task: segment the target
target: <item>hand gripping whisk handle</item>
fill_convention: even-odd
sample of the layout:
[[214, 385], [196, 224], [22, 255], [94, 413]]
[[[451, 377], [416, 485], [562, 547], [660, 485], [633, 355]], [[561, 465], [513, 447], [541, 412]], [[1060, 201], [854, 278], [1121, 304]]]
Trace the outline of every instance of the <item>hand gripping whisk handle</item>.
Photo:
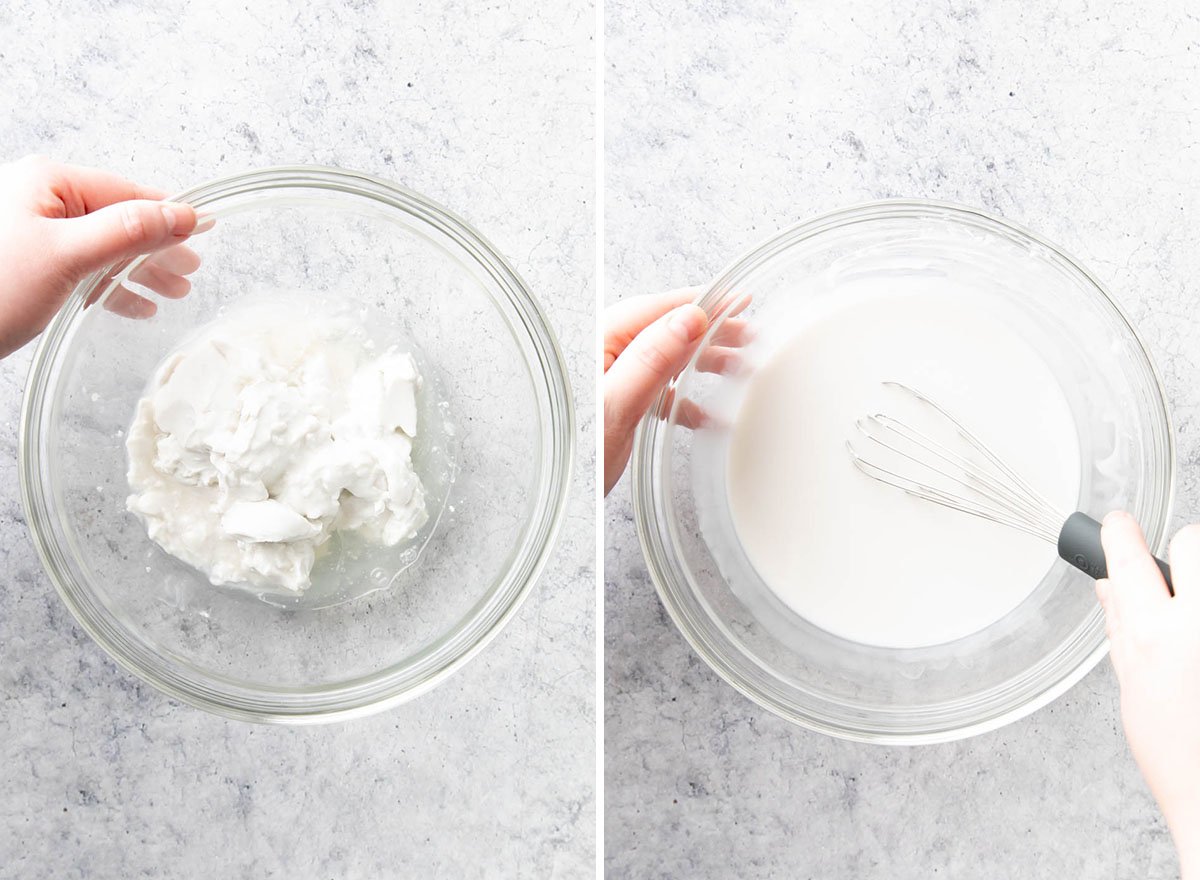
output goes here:
[[[1095, 579], [1107, 578], [1107, 566], [1101, 542], [1101, 523], [1081, 512], [1071, 513], [1064, 523], [1058, 538], [1057, 547], [1060, 557], [1072, 565]], [[1174, 592], [1169, 566], [1165, 561], [1155, 558], [1156, 563], [1172, 596]]]

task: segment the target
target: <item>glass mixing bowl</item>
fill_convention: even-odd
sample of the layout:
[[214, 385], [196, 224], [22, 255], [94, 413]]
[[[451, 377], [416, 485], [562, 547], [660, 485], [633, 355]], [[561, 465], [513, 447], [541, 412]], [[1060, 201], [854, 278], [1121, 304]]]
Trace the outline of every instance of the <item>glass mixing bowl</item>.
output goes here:
[[[259, 721], [304, 722], [359, 715], [398, 703], [432, 687], [476, 653], [513, 615], [546, 561], [563, 514], [574, 440], [573, 412], [564, 362], [545, 317], [527, 287], [495, 249], [464, 221], [418, 194], [371, 176], [321, 167], [284, 167], [243, 174], [196, 187], [176, 197], [215, 219], [215, 227], [188, 242], [202, 260], [183, 299], [157, 297], [135, 282], [149, 278], [141, 261], [94, 275], [79, 286], [40, 341], [29, 376], [21, 427], [21, 490], [28, 520], [45, 568], [81, 626], [121, 665], [172, 696], [219, 714]], [[160, 550], [127, 508], [125, 433], [153, 370], [182, 339], [250, 294], [263, 293], [355, 307], [378, 335], [412, 349], [422, 374], [414, 465], [429, 492], [430, 520], [414, 542], [388, 549], [339, 541], [315, 569], [311, 591], [299, 597], [266, 596], [209, 584], [205, 576]], [[131, 320], [117, 313], [128, 294], [145, 293], [159, 308], [148, 320]]]
[[[1059, 559], [1021, 605], [986, 629], [948, 644], [904, 649], [860, 645], [819, 629], [778, 601], [753, 569], [732, 528], [725, 478], [730, 423], [712, 412], [734, 418], [747, 375], [701, 371], [706, 352], [728, 338], [721, 328], [734, 312], [768, 336], [786, 335], [786, 323], [838, 296], [839, 279], [852, 278], [867, 254], [874, 270], [905, 274], [983, 271], [990, 282], [963, 295], [1007, 320], [1038, 350], [1060, 379], [1079, 432], [1081, 470], [1078, 509], [1097, 517], [1114, 508], [1126, 508], [1140, 520], [1151, 546], [1162, 550], [1175, 481], [1173, 437], [1165, 396], [1151, 360], [1133, 327], [1097, 279], [1055, 246], [1011, 224], [970, 208], [930, 202], [886, 201], [842, 210], [790, 228], [734, 262], [696, 302], [715, 318], [692, 361], [640, 427], [634, 454], [633, 481], [637, 528], [648, 565], [664, 605], [693, 648], [727, 682], [770, 711], [805, 727], [847, 739], [894, 744], [948, 741], [993, 729], [1047, 704], [1086, 674], [1107, 652], [1103, 618], [1088, 578]], [[754, 369], [756, 341], [744, 351], [742, 371]], [[709, 425], [692, 431], [698, 411], [710, 413]]]

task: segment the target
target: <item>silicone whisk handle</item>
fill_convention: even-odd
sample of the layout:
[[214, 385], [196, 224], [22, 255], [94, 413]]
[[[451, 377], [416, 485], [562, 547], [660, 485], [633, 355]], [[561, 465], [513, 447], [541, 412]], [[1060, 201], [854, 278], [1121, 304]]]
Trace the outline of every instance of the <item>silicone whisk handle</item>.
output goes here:
[[[1107, 566], [1101, 542], [1101, 523], [1081, 512], [1071, 513], [1064, 523], [1059, 535], [1057, 546], [1060, 557], [1072, 565], [1095, 579], [1107, 578]], [[1156, 563], [1172, 596], [1174, 593], [1169, 566], [1165, 561], [1155, 558]]]

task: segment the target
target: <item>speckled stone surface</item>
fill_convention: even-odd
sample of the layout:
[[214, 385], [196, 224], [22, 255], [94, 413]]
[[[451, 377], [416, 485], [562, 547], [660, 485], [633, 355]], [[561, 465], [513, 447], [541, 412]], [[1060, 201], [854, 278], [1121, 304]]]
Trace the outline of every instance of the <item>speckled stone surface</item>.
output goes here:
[[17, 491], [16, 427], [29, 350], [0, 365], [0, 878], [169, 877], [591, 877], [595, 853], [593, 255], [593, 9], [589, 2], [504, 4], [344, 2], [86, 2], [9, 3], [0, 8], [0, 59], [6, 72], [0, 95], [0, 157], [39, 152], [70, 161], [101, 165], [166, 189], [269, 164], [315, 162], [373, 172], [415, 188], [468, 218], [506, 254], [543, 302], [570, 364], [579, 416], [578, 454], [569, 513], [553, 560], [518, 616], [482, 654], [435, 691], [385, 714], [352, 723], [301, 729], [262, 727], [222, 720], [173, 702], [118, 669], [76, 626], [41, 570], [24, 522]]
[[[785, 225], [832, 208], [883, 196], [918, 196], [976, 204], [1029, 226], [1071, 251], [1104, 280], [1137, 323], [1161, 368], [1176, 421], [1179, 468], [1176, 525], [1200, 517], [1200, 409], [1200, 184], [1196, 171], [1200, 148], [1200, 25], [1182, 3], [1147, 10], [1127, 2], [937, 3], [914, 15], [914, 4], [883, 2], [648, 4], [611, 0], [606, 12], [607, 298], [702, 282], [743, 251]], [[1100, 878], [1176, 876], [1175, 857], [1164, 825], [1126, 749], [1119, 723], [1117, 689], [1107, 660], [1052, 706], [997, 732], [952, 745], [899, 749], [844, 743], [791, 727], [739, 696], [700, 661], [666, 618], [645, 570], [632, 524], [627, 480], [609, 497], [605, 514], [606, 765], [605, 858], [610, 877]]]

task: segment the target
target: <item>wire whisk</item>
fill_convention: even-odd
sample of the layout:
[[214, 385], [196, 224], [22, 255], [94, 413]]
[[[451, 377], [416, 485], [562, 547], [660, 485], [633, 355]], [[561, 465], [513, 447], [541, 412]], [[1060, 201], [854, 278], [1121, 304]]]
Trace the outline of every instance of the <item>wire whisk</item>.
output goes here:
[[[882, 383], [914, 398], [933, 414], [930, 428], [922, 430], [882, 412], [864, 416], [855, 422], [856, 437], [845, 445], [856, 468], [875, 480], [921, 499], [1030, 534], [1056, 545], [1061, 558], [1097, 579], [1108, 576], [1100, 539], [1100, 523], [1082, 511], [1065, 515], [946, 409], [912, 387], [891, 380]], [[952, 434], [959, 439], [958, 449], [932, 436]], [[1156, 560], [1171, 593], [1170, 569], [1162, 560]], [[885, 456], [890, 466], [876, 463]]]

